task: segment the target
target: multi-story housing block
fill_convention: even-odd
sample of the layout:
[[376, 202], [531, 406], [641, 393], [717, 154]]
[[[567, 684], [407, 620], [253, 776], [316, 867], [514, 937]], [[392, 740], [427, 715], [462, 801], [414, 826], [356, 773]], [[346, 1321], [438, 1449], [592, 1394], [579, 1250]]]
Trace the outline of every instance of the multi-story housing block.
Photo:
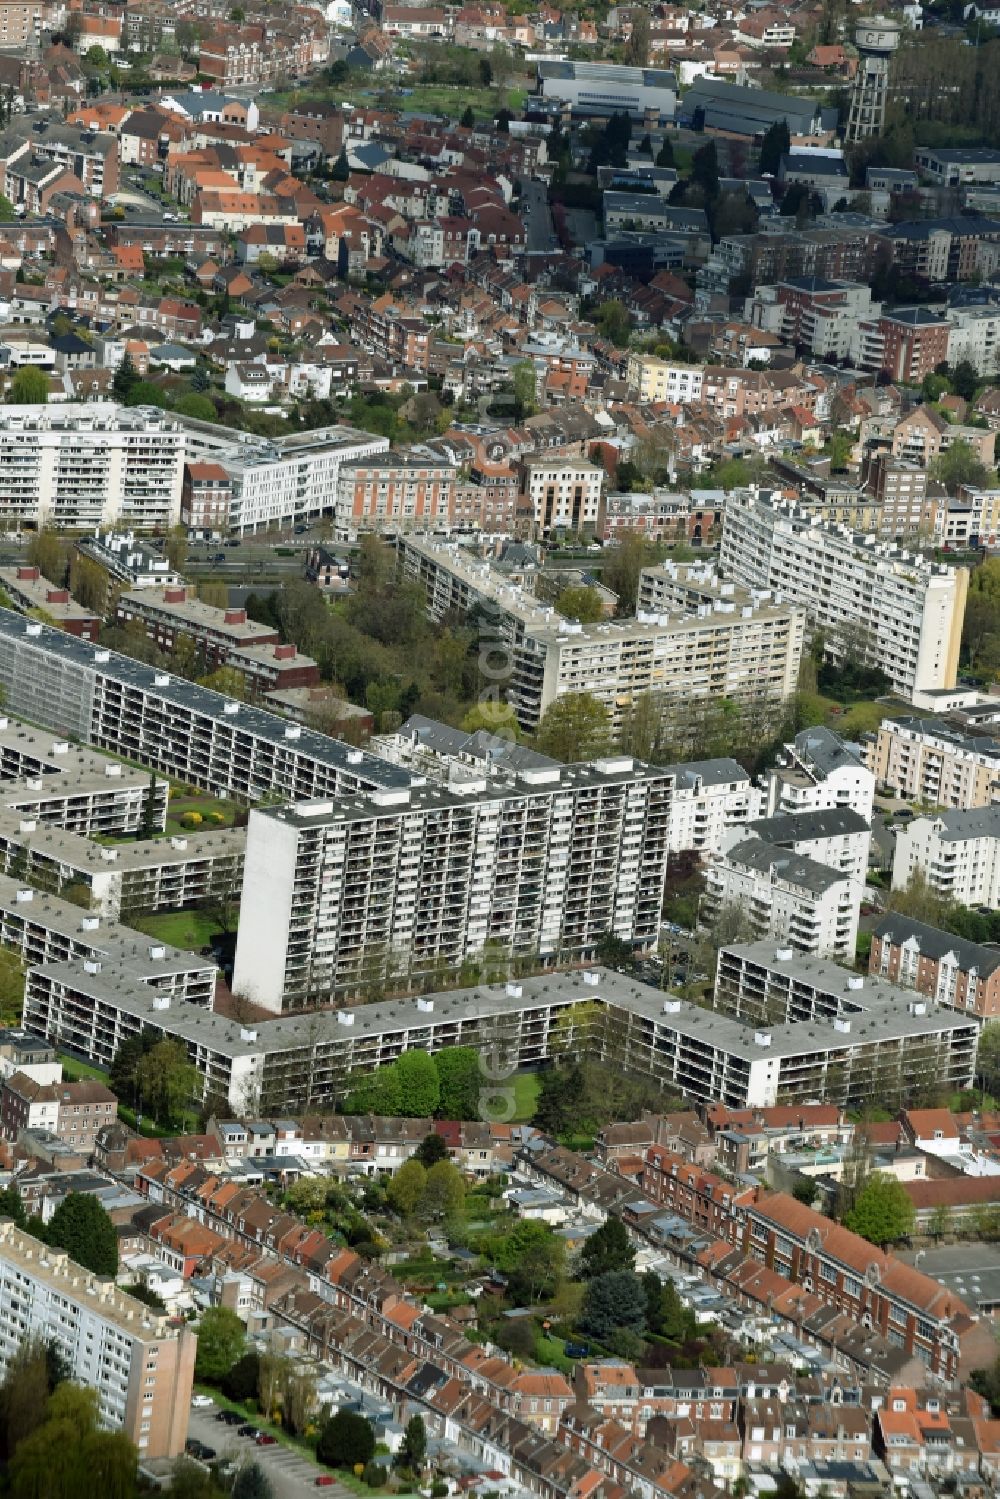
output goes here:
[[752, 837], [742, 838], [735, 831], [709, 864], [701, 915], [706, 922], [733, 907], [745, 913], [757, 937], [768, 936], [798, 953], [849, 957], [855, 950], [863, 885], [846, 873], [790, 849]]
[[869, 823], [873, 812], [876, 776], [863, 760], [862, 747], [821, 726], [803, 730], [779, 752], [776, 765], [766, 772], [763, 782], [763, 815], [768, 816], [848, 807]]
[[5, 477], [0, 499], [0, 516], [15, 526], [51, 526], [91, 531], [100, 526], [121, 525], [140, 531], [165, 530], [179, 521], [185, 438], [177, 422], [159, 408], [126, 408], [105, 402], [42, 406], [7, 406], [0, 413], [0, 467]]
[[432, 973], [493, 949], [555, 963], [564, 955], [591, 957], [601, 936], [610, 931], [640, 951], [655, 945], [659, 926], [672, 778], [625, 757], [565, 768], [523, 770], [512, 786], [472, 781], [457, 791], [432, 786], [251, 812], [233, 985], [257, 1004], [275, 1012], [361, 986], [370, 970]]
[[773, 286], [757, 286], [748, 306], [748, 318], [754, 326], [776, 334], [793, 347], [806, 349], [813, 357], [841, 359], [848, 357], [855, 345], [859, 320], [869, 317], [872, 311], [871, 291], [867, 284], [836, 281], [817, 276], [792, 277]]
[[720, 557], [722, 571], [750, 588], [767, 588], [805, 606], [813, 623], [824, 630], [830, 654], [840, 660], [850, 649], [859, 653], [866, 664], [884, 670], [896, 692], [911, 698], [914, 691], [955, 686], [969, 570], [938, 565], [874, 539], [823, 523], [767, 492], [754, 495], [732, 494], [727, 498]]
[[557, 459], [527, 460], [524, 466], [524, 491], [527, 504], [539, 532], [546, 535], [562, 530], [577, 534], [597, 532], [600, 525], [604, 471], [596, 465], [581, 460]]
[[656, 356], [630, 352], [626, 372], [627, 382], [641, 402], [651, 404], [662, 403], [693, 404], [701, 400], [703, 380], [703, 369], [697, 365], [671, 363]]
[[734, 828], [743, 828], [759, 813], [761, 797], [744, 768], [732, 759], [723, 758], [668, 766], [664, 770], [675, 778], [671, 803], [668, 842], [670, 853], [692, 851], [707, 855], [721, 850], [726, 835]]
[[876, 734], [863, 745], [864, 760], [880, 785], [906, 800], [940, 808], [965, 809], [990, 806], [1000, 801], [1000, 740], [990, 734], [965, 731], [940, 719], [908, 717], [883, 720]]
[[391, 532], [439, 527], [449, 528], [454, 518], [457, 478], [457, 470], [453, 465], [419, 453], [386, 452], [361, 463], [343, 463], [339, 472], [334, 513], [337, 538], [342, 541], [354, 541], [360, 531]]
[[101, 1424], [124, 1431], [144, 1458], [175, 1457], [184, 1452], [194, 1370], [197, 1336], [183, 1321], [178, 1325], [120, 1290], [113, 1282], [82, 1268], [61, 1251], [38, 1241], [7, 1220], [0, 1222], [0, 1362], [6, 1367], [28, 1337], [57, 1346], [73, 1379], [97, 1392]]
[[387, 451], [388, 439], [342, 426], [321, 428], [273, 441], [193, 419], [181, 417], [188, 458], [196, 465], [211, 463], [222, 468], [230, 484], [230, 509], [227, 530], [244, 534], [303, 521], [316, 520], [334, 513], [341, 464], [360, 461]]
[[904, 889], [916, 874], [922, 875], [930, 889], [946, 900], [969, 906], [1000, 907], [1000, 805], [994, 804], [966, 810], [950, 810], [939, 814], [915, 818], [897, 832], [892, 878], [893, 889]]
[[614, 729], [622, 727], [629, 706], [641, 695], [653, 693], [666, 720], [689, 709], [691, 702], [725, 698], [745, 709], [771, 711], [795, 690], [804, 636], [804, 610], [761, 591], [757, 596], [716, 580], [698, 569], [651, 569], [637, 618], [584, 625], [566, 619], [460, 548], [425, 538], [403, 537], [398, 544], [402, 572], [425, 585], [429, 615], [438, 620], [452, 609], [466, 611], [479, 606], [510, 666], [503, 688], [523, 727], [533, 732], [550, 704], [566, 693], [590, 692], [607, 706]]
[[370, 789], [408, 786], [411, 777], [400, 769], [337, 740], [99, 647], [5, 610], [0, 610], [0, 677], [10, 711], [91, 745], [217, 794], [252, 802], [269, 793], [300, 799]]
[[1000, 1019], [1000, 951], [974, 943], [895, 912], [881, 918], [874, 928], [869, 963], [870, 972], [960, 1010], [970, 1011], [984, 1020]]

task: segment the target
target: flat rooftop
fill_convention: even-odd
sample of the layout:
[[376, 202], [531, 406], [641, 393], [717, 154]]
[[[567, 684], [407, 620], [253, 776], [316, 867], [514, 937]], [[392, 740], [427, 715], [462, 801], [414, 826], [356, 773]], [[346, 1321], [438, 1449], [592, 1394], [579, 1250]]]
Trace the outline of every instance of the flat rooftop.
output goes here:
[[311, 729], [290, 724], [288, 720], [165, 672], [160, 672], [126, 656], [99, 647], [10, 611], [0, 608], [0, 638], [7, 637], [19, 645], [38, 648], [65, 665], [94, 676], [98, 674], [179, 707], [207, 721], [228, 725], [235, 731], [284, 747], [294, 754], [314, 759], [332, 770], [351, 774], [375, 787], [386, 786], [404, 787], [420, 779], [402, 768]]

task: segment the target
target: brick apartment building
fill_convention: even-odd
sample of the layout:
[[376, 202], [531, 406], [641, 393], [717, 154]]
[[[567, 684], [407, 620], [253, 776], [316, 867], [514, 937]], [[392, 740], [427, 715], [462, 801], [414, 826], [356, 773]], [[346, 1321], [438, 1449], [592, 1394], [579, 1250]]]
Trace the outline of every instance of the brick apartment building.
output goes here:
[[95, 1081], [40, 1083], [18, 1070], [0, 1084], [0, 1133], [5, 1140], [15, 1141], [22, 1130], [42, 1129], [57, 1135], [64, 1143], [83, 1151], [92, 1151], [98, 1131], [116, 1120], [118, 1103], [116, 1096], [102, 1084]]
[[987, 1019], [1000, 1018], [1000, 949], [985, 947], [893, 912], [881, 919], [873, 930], [869, 966], [870, 973], [915, 990], [942, 1003]]

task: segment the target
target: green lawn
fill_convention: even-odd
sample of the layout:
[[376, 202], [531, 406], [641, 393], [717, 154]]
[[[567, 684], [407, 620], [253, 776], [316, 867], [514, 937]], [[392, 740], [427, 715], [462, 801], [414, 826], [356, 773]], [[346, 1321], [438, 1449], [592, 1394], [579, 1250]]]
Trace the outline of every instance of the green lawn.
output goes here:
[[515, 1075], [512, 1081], [515, 1109], [511, 1122], [516, 1123], [530, 1122], [536, 1107], [540, 1084], [539, 1074], [532, 1072], [523, 1072]]
[[218, 923], [212, 916], [201, 910], [178, 910], [147, 915], [136, 918], [134, 924], [137, 928], [150, 936], [186, 951], [197, 951], [209, 945], [218, 933]]
[[62, 1064], [66, 1080], [74, 1080], [88, 1079], [106, 1082], [107, 1073], [68, 1054], [59, 1052], [56, 1059]]
[[[170, 796], [167, 812], [165, 835], [182, 835], [189, 832], [199, 833], [223, 826], [229, 827], [233, 825], [238, 808], [232, 800], [216, 798], [195, 792], [174, 791]], [[204, 820], [194, 828], [185, 827], [181, 819], [188, 813], [199, 814]], [[214, 821], [221, 816], [222, 822]]]

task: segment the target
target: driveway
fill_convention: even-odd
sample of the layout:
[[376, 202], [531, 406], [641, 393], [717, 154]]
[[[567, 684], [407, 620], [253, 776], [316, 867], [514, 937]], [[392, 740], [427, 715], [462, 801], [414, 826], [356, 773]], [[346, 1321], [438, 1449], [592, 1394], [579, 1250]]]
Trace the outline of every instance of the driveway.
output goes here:
[[331, 1499], [356, 1499], [355, 1495], [341, 1483], [317, 1489], [315, 1479], [324, 1469], [309, 1461], [293, 1449], [280, 1444], [258, 1448], [250, 1438], [237, 1436], [235, 1427], [216, 1421], [217, 1410], [213, 1409], [191, 1409], [188, 1434], [213, 1448], [219, 1457], [256, 1461], [269, 1478], [277, 1499], [302, 1499], [306, 1494], [331, 1496]]

